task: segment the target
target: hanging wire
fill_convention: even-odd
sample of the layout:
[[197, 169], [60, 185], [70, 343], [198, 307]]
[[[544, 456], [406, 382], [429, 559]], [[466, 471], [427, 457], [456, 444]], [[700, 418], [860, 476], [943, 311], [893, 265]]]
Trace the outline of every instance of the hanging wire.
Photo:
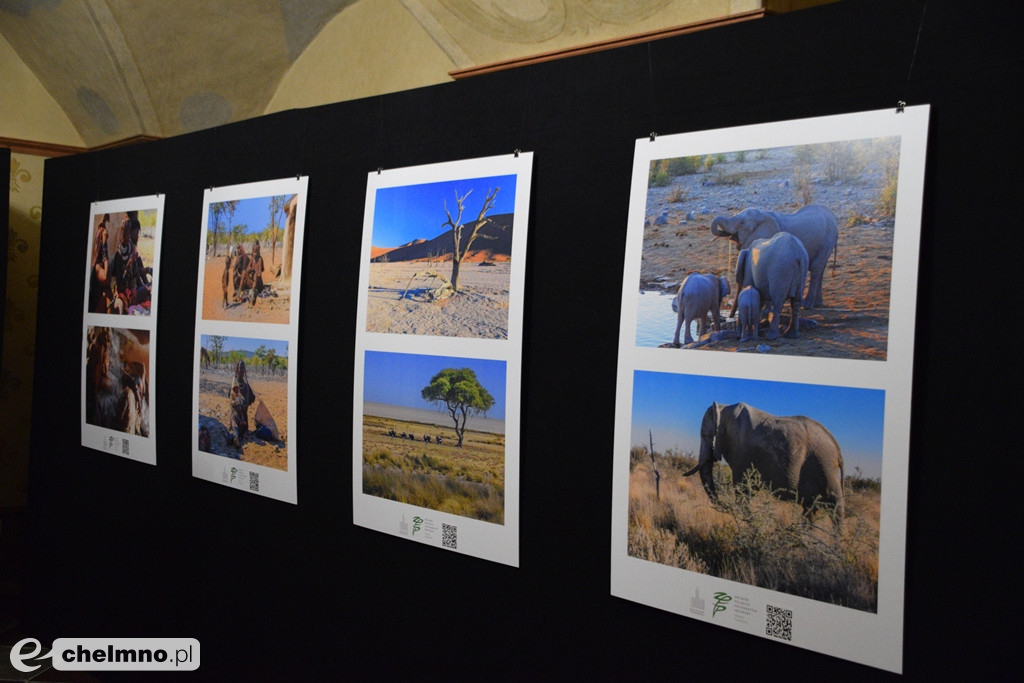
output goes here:
[[[909, 95], [911, 79], [922, 32], [927, 6], [926, 2], [922, 7], [921, 17], [916, 37], [913, 51], [908, 71], [906, 89]], [[906, 100], [902, 99], [898, 101], [896, 113], [903, 113], [906, 104]]]
[[655, 93], [655, 88], [653, 70], [653, 63], [651, 42], [646, 43], [647, 50], [648, 62], [648, 70], [650, 94], [651, 118], [651, 128], [650, 139], [653, 143], [657, 135], [657, 119]]

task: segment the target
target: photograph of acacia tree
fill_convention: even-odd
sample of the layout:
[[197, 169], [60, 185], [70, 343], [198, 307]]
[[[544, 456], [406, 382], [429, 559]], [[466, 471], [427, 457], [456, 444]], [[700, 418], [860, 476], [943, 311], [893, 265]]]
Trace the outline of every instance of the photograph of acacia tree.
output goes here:
[[504, 524], [505, 399], [506, 369], [505, 361], [369, 351], [365, 352], [362, 433], [363, 493], [439, 511], [499, 524]]

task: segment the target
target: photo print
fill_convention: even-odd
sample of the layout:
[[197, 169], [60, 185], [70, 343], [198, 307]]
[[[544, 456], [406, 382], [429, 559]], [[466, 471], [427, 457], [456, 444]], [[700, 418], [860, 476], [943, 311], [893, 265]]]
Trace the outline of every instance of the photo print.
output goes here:
[[94, 215], [92, 228], [87, 307], [87, 313], [146, 316], [151, 314], [153, 295], [154, 266], [158, 213], [155, 209], [108, 212]]
[[892, 257], [899, 181], [900, 137], [881, 136], [735, 150], [726, 148], [693, 155], [652, 159], [649, 163], [643, 232], [634, 305], [637, 311], [636, 342], [639, 346], [712, 350], [731, 352], [757, 350], [804, 356], [885, 360], [887, 354]]
[[356, 338], [353, 429], [353, 518], [355, 524], [443, 549], [518, 567], [519, 537], [519, 427], [526, 241], [533, 153], [519, 153], [368, 173], [364, 219]]
[[83, 312], [81, 417], [83, 446], [150, 464], [156, 464], [155, 420], [155, 358], [160, 240], [164, 200], [160, 195], [97, 202], [91, 205], [87, 236]]
[[884, 392], [877, 390], [639, 371], [634, 374], [630, 445], [628, 554], [632, 557], [869, 612], [876, 612], [884, 410]]
[[150, 374], [150, 331], [88, 325], [86, 333], [85, 376], [85, 420], [87, 424], [136, 436], [149, 437], [151, 421], [149, 380]]
[[367, 351], [364, 372], [362, 493], [496, 524], [504, 523], [505, 405], [506, 366], [503, 361]]
[[197, 478], [290, 503], [297, 503], [296, 423], [298, 316], [308, 177], [299, 177], [208, 189], [205, 193], [200, 244], [193, 382], [192, 471]]
[[378, 188], [375, 195], [367, 295], [366, 331], [373, 332], [493, 339], [507, 339], [511, 274], [515, 265], [512, 260], [517, 181], [516, 174], [470, 178]]
[[901, 671], [910, 411], [917, 276], [928, 110], [927, 105], [664, 136], [636, 140], [624, 259], [613, 451], [611, 594], [720, 626], [896, 672]]
[[198, 447], [200, 451], [287, 472], [289, 354], [287, 341], [203, 335], [199, 363]]
[[291, 297], [295, 250], [296, 218], [299, 208], [299, 195], [293, 193], [212, 201], [207, 204], [203, 272], [202, 315], [204, 320], [214, 320], [286, 324], [290, 321]]

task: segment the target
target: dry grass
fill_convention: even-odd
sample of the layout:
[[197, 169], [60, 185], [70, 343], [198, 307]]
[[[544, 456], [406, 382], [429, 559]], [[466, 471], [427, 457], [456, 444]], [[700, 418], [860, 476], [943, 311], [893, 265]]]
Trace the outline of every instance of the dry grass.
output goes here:
[[[463, 447], [456, 447], [457, 439], [451, 426], [419, 423], [365, 415], [363, 421], [363, 493], [439, 511], [499, 524], [504, 523], [504, 435], [466, 430]], [[388, 436], [390, 430], [415, 435], [415, 440]], [[423, 435], [442, 436], [442, 444], [423, 442]]]
[[631, 462], [628, 537], [628, 551], [631, 556], [786, 593], [872, 612], [877, 611], [877, 593], [880, 491], [871, 487], [852, 487], [849, 477], [845, 495], [846, 517], [838, 528], [823, 509], [806, 516], [798, 504], [777, 499], [762, 485], [756, 473], [734, 488], [728, 468], [717, 464], [714, 471], [720, 500], [713, 505], [704, 491], [697, 475], [683, 478], [683, 472], [697, 463], [693, 458], [655, 454], [660, 480], [660, 496], [656, 494], [654, 468], [645, 448], [633, 448]]

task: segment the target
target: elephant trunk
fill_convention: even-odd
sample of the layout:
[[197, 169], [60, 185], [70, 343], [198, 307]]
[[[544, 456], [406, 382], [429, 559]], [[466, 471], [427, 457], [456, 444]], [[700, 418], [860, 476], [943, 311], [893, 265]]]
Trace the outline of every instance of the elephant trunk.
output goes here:
[[725, 237], [735, 239], [735, 233], [729, 231], [723, 227], [726, 223], [726, 217], [722, 216], [716, 216], [711, 223], [710, 230], [713, 235], [717, 237]]
[[706, 444], [702, 438], [701, 451], [698, 463], [694, 468], [684, 473], [684, 476], [691, 476], [699, 471], [702, 485], [712, 502], [717, 501], [717, 493], [714, 482], [713, 475], [713, 469], [714, 461], [711, 455], [711, 446]]

